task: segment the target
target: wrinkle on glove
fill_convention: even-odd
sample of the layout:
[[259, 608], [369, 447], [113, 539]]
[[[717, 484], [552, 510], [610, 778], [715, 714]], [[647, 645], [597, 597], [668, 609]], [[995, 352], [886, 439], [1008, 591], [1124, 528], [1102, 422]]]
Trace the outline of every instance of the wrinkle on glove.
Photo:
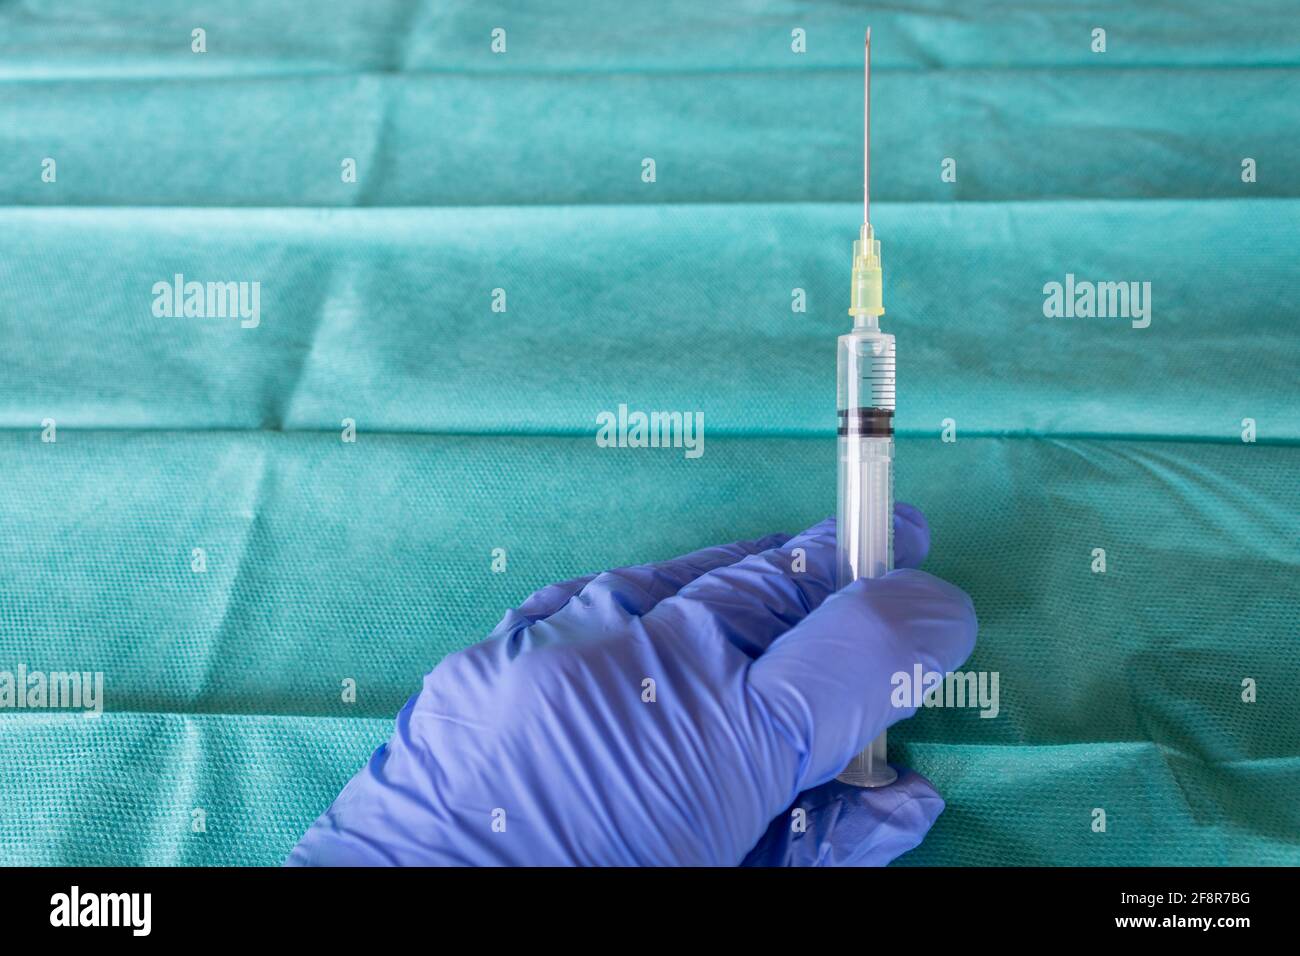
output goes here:
[[[918, 843], [944, 807], [926, 780], [908, 772], [887, 789], [861, 791], [828, 781], [882, 729], [913, 712], [889, 705], [890, 676], [915, 665], [948, 671], [961, 665], [973, 648], [977, 622], [968, 596], [950, 584], [907, 568], [833, 592], [836, 555], [834, 522], [829, 520], [792, 538], [782, 535], [702, 550], [670, 561], [618, 569], [544, 588], [505, 616], [488, 640], [444, 659], [398, 715], [395, 732], [305, 835], [286, 862], [292, 865], [768, 865], [883, 864]], [[919, 564], [928, 549], [928, 528], [917, 510], [900, 504], [894, 516], [899, 564]], [[790, 828], [791, 804], [798, 797], [805, 829]]]

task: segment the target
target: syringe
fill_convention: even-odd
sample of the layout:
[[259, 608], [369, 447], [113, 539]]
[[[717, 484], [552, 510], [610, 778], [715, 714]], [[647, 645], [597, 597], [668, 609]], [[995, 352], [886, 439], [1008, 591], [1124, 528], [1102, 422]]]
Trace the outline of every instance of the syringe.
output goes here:
[[[842, 588], [860, 577], [879, 577], [893, 568], [893, 490], [892, 485], [893, 419], [895, 407], [895, 337], [880, 332], [878, 319], [883, 313], [880, 244], [869, 221], [870, 33], [867, 29], [864, 58], [864, 219], [859, 238], [854, 244], [850, 314], [855, 322], [852, 331], [838, 338], [838, 433], [837, 586]], [[861, 787], [881, 787], [893, 782], [898, 774], [886, 763], [886, 735], [884, 731], [838, 775], [839, 781]]]

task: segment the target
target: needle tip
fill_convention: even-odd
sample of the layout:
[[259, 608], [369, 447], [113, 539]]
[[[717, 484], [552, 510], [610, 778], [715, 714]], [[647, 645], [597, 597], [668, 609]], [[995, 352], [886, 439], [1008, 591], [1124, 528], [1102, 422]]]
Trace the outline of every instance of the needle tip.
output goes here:
[[866, 30], [865, 41], [865, 46], [869, 47], [870, 43], [871, 35], [871, 28], [868, 26]]

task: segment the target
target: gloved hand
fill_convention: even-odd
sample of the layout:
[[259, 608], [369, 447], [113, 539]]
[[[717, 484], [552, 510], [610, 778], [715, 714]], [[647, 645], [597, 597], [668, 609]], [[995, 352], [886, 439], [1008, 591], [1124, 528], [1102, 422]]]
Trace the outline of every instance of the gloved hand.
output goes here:
[[[486, 641], [443, 659], [397, 716], [395, 732], [301, 839], [288, 864], [759, 865], [883, 864], [918, 844], [944, 806], [925, 778], [907, 771], [890, 787], [865, 791], [829, 781], [881, 730], [915, 711], [891, 705], [891, 675], [920, 663], [926, 671], [951, 671], [965, 662], [975, 642], [976, 618], [969, 598], [955, 587], [918, 570], [901, 570], [833, 592], [835, 522], [828, 520], [793, 538], [783, 535], [706, 549], [663, 563], [623, 568], [546, 587], [508, 613]], [[919, 511], [900, 503], [895, 512], [895, 562], [904, 569], [921, 563], [928, 549], [929, 531]]]

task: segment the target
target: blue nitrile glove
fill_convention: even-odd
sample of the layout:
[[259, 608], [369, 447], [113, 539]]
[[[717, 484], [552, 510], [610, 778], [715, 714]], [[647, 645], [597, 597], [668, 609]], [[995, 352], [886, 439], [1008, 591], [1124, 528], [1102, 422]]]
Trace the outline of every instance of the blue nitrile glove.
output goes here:
[[[883, 864], [918, 844], [943, 808], [943, 801], [924, 778], [907, 771], [890, 787], [864, 791], [829, 781], [881, 730], [915, 711], [891, 706], [891, 675], [903, 670], [950, 671], [966, 660], [975, 642], [976, 618], [969, 598], [957, 588], [918, 570], [897, 570], [880, 579], [859, 581], [832, 595], [836, 531], [830, 519], [791, 539], [784, 535], [707, 549], [663, 563], [625, 568], [546, 587], [509, 613], [486, 641], [443, 659], [397, 717], [395, 732], [305, 835], [288, 859], [289, 864], [728, 865]], [[916, 566], [928, 551], [928, 528], [918, 510], [899, 504], [895, 514], [895, 556], [899, 566]]]

